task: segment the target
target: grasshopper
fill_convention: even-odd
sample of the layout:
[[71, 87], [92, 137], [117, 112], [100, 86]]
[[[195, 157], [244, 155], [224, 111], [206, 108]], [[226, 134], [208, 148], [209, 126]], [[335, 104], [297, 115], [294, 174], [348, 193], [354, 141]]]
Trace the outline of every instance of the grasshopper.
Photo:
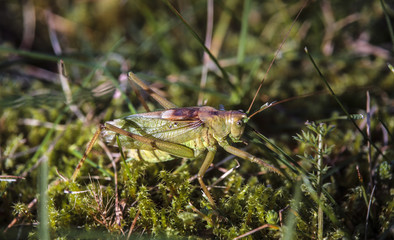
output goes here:
[[137, 84], [160, 104], [166, 110], [135, 114], [119, 119], [106, 122], [99, 127], [89, 144], [82, 158], [76, 168], [71, 179], [75, 180], [82, 166], [98, 137], [101, 135], [103, 139], [108, 145], [117, 146], [116, 136], [118, 136], [123, 147], [130, 149], [134, 158], [150, 162], [161, 162], [171, 160], [177, 157], [184, 158], [195, 158], [207, 151], [207, 153], [197, 176], [201, 187], [211, 204], [215, 207], [215, 203], [208, 189], [203, 180], [204, 175], [214, 159], [215, 154], [219, 146], [229, 153], [246, 160], [260, 164], [266, 167], [270, 170], [282, 174], [276, 168], [249, 153], [229, 145], [228, 138], [233, 142], [242, 142], [240, 139], [244, 131], [246, 123], [249, 119], [245, 112], [230, 110], [232, 111], [218, 110], [209, 106], [200, 106], [179, 108], [174, 104], [158, 94], [151, 89], [133, 73], [129, 72], [128, 76], [129, 80]]

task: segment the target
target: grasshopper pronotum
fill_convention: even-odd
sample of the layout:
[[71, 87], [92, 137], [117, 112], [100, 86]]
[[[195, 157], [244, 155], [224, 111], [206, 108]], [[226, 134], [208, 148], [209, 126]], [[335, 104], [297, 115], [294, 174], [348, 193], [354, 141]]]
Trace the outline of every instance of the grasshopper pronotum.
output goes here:
[[144, 160], [150, 162], [159, 162], [171, 160], [175, 157], [192, 158], [196, 158], [207, 150], [205, 159], [198, 173], [198, 180], [210, 203], [214, 206], [215, 203], [207, 187], [203, 181], [203, 177], [214, 158], [218, 145], [229, 153], [244, 159], [263, 165], [272, 171], [280, 173], [276, 168], [263, 161], [263, 160], [235, 147], [231, 146], [227, 140], [229, 138], [234, 142], [239, 142], [244, 130], [246, 122], [248, 118], [245, 112], [231, 110], [233, 111], [218, 110], [212, 107], [207, 106], [203, 106], [179, 108], [168, 100], [153, 91], [134, 74], [130, 71], [129, 79], [137, 84], [165, 108], [166, 110], [136, 114], [102, 124], [98, 129], [89, 144], [82, 158], [76, 168], [71, 179], [75, 180], [86, 158], [100, 134], [107, 144], [116, 146], [116, 135], [118, 135], [123, 147], [133, 150], [135, 158]]

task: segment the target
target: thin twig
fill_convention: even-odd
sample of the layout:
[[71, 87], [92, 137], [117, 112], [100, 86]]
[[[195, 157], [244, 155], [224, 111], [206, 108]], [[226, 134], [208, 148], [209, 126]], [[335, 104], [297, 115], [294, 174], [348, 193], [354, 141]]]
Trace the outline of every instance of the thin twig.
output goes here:
[[119, 227], [121, 226], [121, 222], [122, 218], [123, 218], [121, 209], [120, 209], [118, 193], [118, 177], [117, 173], [116, 164], [113, 159], [111, 153], [107, 147], [103, 142], [99, 141], [99, 144], [104, 150], [109, 157], [111, 161], [114, 171], [114, 175], [115, 201], [115, 207], [116, 223]]
[[127, 237], [128, 240], [130, 238], [131, 234], [133, 231], [137, 221], [140, 213], [140, 209], [138, 209], [137, 213], [133, 221], [128, 234]]
[[369, 215], [370, 217], [370, 211], [372, 203], [374, 193], [376, 185], [374, 185], [370, 196], [368, 207], [366, 219], [365, 232], [365, 240], [367, 239], [368, 225]]
[[[366, 93], [366, 116], [367, 114], [366, 122], [367, 120], [366, 129], [367, 136], [370, 140], [371, 138], [371, 134], [370, 130], [371, 126], [371, 120], [370, 101], [370, 95], [368, 90]], [[368, 186], [371, 187], [373, 183], [372, 168], [371, 149], [371, 144], [369, 140], [367, 143], [368, 154], [368, 158], [369, 178], [369, 182]]]
[[212, 189], [211, 188], [216, 186], [218, 183], [222, 181], [230, 174], [236, 169], [240, 167], [240, 165], [238, 161], [235, 162], [237, 162], [237, 166], [234, 167], [230, 169], [225, 171], [223, 175], [219, 177], [216, 181], [209, 186], [208, 185], [208, 189]]
[[17, 123], [22, 125], [31, 126], [36, 126], [43, 127], [51, 129], [53, 128], [54, 129], [57, 131], [65, 131], [67, 127], [66, 125], [56, 124], [55, 124], [51, 122], [44, 122], [36, 119], [28, 118], [22, 118], [24, 119], [19, 119]]
[[[205, 40], [205, 46], [209, 49], [211, 50], [212, 37], [213, 27], [214, 5], [213, 0], [208, 0], [207, 3], [207, 26]], [[202, 75], [201, 73], [200, 90], [204, 90], [206, 85], [209, 66], [211, 61], [207, 52], [204, 52], [203, 58]], [[204, 105], [203, 104], [204, 98], [204, 92], [200, 91], [198, 98], [198, 106]]]
[[36, 24], [36, 16], [35, 12], [36, 12], [33, 0], [29, 0], [24, 2], [23, 7], [23, 33], [22, 37], [23, 37], [22, 41], [20, 45], [20, 48], [25, 49], [30, 49], [34, 41], [35, 36]]
[[273, 229], [278, 230], [281, 228], [276, 225], [269, 224], [265, 224], [261, 226], [246, 233], [239, 236], [233, 239], [235, 240], [240, 239], [244, 237], [248, 236], [256, 232], [266, 228], [270, 228]]
[[52, 48], [53, 48], [55, 55], [60, 56], [62, 53], [61, 45], [57, 36], [56, 30], [55, 28], [56, 24], [54, 20], [54, 16], [51, 11], [47, 10], [44, 11], [48, 27], [49, 36]]
[[[4, 229], [3, 233], [7, 233], [5, 232], [12, 227], [23, 217], [22, 213], [21, 213], [16, 217], [15, 217], [7, 227], [7, 228]], [[37, 198], [34, 198], [28, 205], [28, 209], [30, 210], [37, 202]]]
[[69, 83], [69, 79], [68, 79], [65, 66], [63, 60], [60, 60], [58, 63], [59, 80], [60, 80], [62, 88], [66, 98], [66, 103], [69, 107], [72, 112], [78, 117], [78, 119], [84, 122], [86, 118], [85, 117], [78, 107], [73, 102], [71, 90]]

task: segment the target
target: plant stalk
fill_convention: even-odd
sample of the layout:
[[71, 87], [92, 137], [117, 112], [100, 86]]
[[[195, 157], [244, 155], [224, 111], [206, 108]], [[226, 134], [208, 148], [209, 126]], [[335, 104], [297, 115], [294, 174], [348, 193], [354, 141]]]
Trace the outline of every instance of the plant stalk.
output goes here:
[[319, 131], [318, 140], [318, 152], [317, 173], [317, 179], [318, 183], [317, 188], [318, 200], [319, 198], [318, 207], [318, 239], [321, 240], [323, 239], [323, 208], [322, 203], [323, 205], [322, 192], [322, 177], [323, 157], [323, 140], [322, 133], [323, 132]]

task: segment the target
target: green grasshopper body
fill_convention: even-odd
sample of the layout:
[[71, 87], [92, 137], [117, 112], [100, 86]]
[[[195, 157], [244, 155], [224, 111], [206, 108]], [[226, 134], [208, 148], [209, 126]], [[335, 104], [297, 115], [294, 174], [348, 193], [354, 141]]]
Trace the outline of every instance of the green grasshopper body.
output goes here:
[[[124, 118], [108, 122], [106, 123], [132, 133], [149, 138], [162, 140], [173, 144], [175, 151], [171, 154], [167, 151], [160, 150], [149, 144], [143, 143], [124, 135], [119, 136], [122, 146], [127, 149], [134, 149], [133, 154], [134, 158], [140, 159], [150, 162], [159, 162], [171, 160], [175, 157], [180, 157], [195, 158], [201, 155], [207, 149], [212, 151], [218, 145], [228, 145], [226, 138], [229, 137], [234, 142], [238, 142], [245, 128], [243, 120], [247, 117], [245, 113], [238, 111], [222, 111], [206, 106], [196, 107], [177, 108], [160, 111], [131, 115]], [[108, 130], [104, 130], [101, 135], [105, 142], [110, 145], [116, 146], [115, 132]], [[176, 143], [183, 146], [175, 145]]]
[[162, 105], [166, 110], [131, 115], [124, 118], [107, 122], [100, 126], [98, 130], [90, 142], [72, 177], [72, 181], [76, 179], [80, 169], [100, 134], [106, 143], [110, 145], [117, 146], [116, 136], [118, 136], [123, 148], [129, 149], [134, 158], [144, 160], [150, 162], [161, 162], [171, 160], [177, 157], [186, 158], [195, 158], [207, 151], [205, 159], [198, 173], [198, 179], [201, 187], [212, 205], [215, 206], [215, 203], [202, 179], [204, 175], [214, 158], [218, 145], [229, 153], [242, 158], [263, 165], [272, 171], [280, 173], [276, 168], [266, 163], [262, 160], [244, 151], [231, 146], [228, 141], [229, 138], [234, 142], [241, 142], [240, 138], [244, 132], [245, 124], [248, 119], [247, 115], [241, 111], [228, 111], [220, 110], [207, 106], [178, 108], [173, 104], [153, 91], [136, 76], [130, 72], [128, 77], [132, 82], [136, 83]]

